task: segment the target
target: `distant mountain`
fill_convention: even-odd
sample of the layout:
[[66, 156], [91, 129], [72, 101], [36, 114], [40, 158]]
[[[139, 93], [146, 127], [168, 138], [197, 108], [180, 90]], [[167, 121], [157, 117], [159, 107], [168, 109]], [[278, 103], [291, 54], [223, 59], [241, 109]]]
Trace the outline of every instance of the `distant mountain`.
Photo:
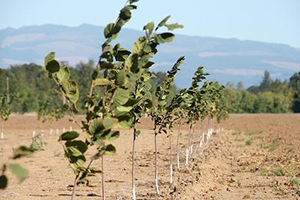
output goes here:
[[[166, 44], [159, 47], [159, 51], [154, 60], [156, 64], [151, 68], [155, 71], [167, 71], [173, 64], [179, 56], [186, 55], [186, 60], [180, 72], [176, 78], [176, 84], [180, 87], [188, 87], [191, 81], [191, 77], [198, 66], [205, 66], [206, 71], [211, 73], [210, 80], [217, 80], [224, 84], [229, 81], [236, 83], [242, 80], [245, 86], [256, 85], [260, 83], [264, 70], [269, 70], [273, 78], [287, 79], [294, 73], [300, 70], [300, 50], [283, 44], [277, 44], [252, 41], [247, 40], [243, 41], [236, 39], [226, 39], [207, 37], [177, 35], [172, 43]], [[46, 54], [51, 51], [55, 51], [57, 56], [60, 61], [67, 61], [73, 66], [80, 61], [86, 61], [89, 59], [97, 60], [101, 49], [101, 45], [104, 40], [103, 35], [103, 31], [104, 27], [83, 24], [77, 27], [72, 27], [56, 25], [30, 26], [24, 27], [17, 29], [8, 28], [4, 30], [0, 30], [0, 67], [5, 68], [15, 64], [32, 63], [42, 64]], [[144, 34], [140, 31], [128, 29], [123, 29], [117, 41], [125, 47], [130, 49], [135, 39]]]

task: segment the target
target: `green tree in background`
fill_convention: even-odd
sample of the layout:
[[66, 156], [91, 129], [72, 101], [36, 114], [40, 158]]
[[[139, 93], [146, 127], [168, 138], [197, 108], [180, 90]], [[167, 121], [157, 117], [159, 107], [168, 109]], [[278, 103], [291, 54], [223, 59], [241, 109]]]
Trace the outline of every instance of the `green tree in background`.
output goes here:
[[[272, 79], [269, 72], [265, 71], [261, 84], [257, 86], [251, 86], [245, 90], [242, 81], [235, 85], [229, 81], [226, 85], [225, 93], [226, 99], [226, 105], [230, 113], [281, 113], [300, 112], [300, 72], [296, 73], [288, 80]], [[12, 66], [8, 69], [1, 69], [0, 74], [0, 94], [6, 93], [6, 77], [9, 77], [10, 83], [10, 91], [19, 94], [19, 98], [12, 102], [12, 112], [20, 113], [37, 112], [46, 102], [56, 101], [52, 103], [58, 108], [63, 106], [63, 99], [58, 92], [52, 89], [54, 85], [52, 81], [48, 79], [48, 75], [41, 66], [32, 63], [30, 64], [18, 65]], [[74, 80], [78, 83], [78, 87], [81, 94], [88, 94], [92, 79], [91, 76], [95, 70], [94, 61], [90, 60], [87, 62], [80, 62], [74, 67], [70, 67], [70, 71]], [[150, 82], [152, 86], [151, 91], [153, 95], [156, 93], [156, 88], [166, 79], [166, 72], [154, 72]], [[169, 103], [174, 96], [179, 93], [179, 88], [172, 84], [170, 90], [167, 101]], [[78, 107], [79, 113], [84, 113], [86, 108], [83, 96], [81, 96], [78, 102]]]
[[263, 79], [259, 87], [260, 91], [261, 92], [270, 91], [271, 89], [272, 82], [273, 82], [271, 78], [270, 73], [266, 70], [265, 70]]
[[292, 111], [298, 113], [300, 112], [300, 72], [296, 73], [291, 77], [289, 81], [289, 85], [292, 89], [293, 93], [293, 99], [294, 97], [292, 104]]

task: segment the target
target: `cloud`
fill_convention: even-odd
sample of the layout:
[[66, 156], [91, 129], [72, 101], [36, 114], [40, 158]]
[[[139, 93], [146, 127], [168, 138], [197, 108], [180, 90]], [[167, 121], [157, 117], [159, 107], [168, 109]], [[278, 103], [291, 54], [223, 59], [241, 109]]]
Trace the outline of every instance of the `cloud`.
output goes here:
[[[71, 56], [59, 57], [59, 56], [55, 58], [60, 62], [67, 62], [69, 65], [74, 66], [77, 64], [81, 63], [79, 62], [83, 62], [85, 63], [89, 61], [89, 58], [88, 57], [80, 56]], [[44, 61], [42, 60], [40, 60], [36, 63], [43, 64]]]
[[274, 78], [278, 77], [282, 75], [282, 73], [274, 73], [269, 75], [273, 78]]
[[3, 58], [3, 62], [8, 65], [15, 65], [20, 64], [29, 63], [29, 61], [19, 60], [13, 59]]
[[47, 35], [42, 33], [36, 33], [32, 34], [23, 34], [14, 36], [6, 37], [2, 42], [1, 46], [4, 47], [9, 47], [15, 44], [16, 44], [24, 42], [30, 42], [45, 39], [47, 38]]
[[241, 51], [237, 52], [201, 52], [199, 53], [199, 57], [204, 58], [210, 57], [231, 56], [276, 56], [277, 54], [261, 51]]
[[237, 75], [248, 76], [255, 76], [259, 75], [259, 76], [263, 75], [264, 71], [263, 70], [247, 69], [214, 69], [210, 70], [211, 72], [225, 74], [230, 75], [234, 75], [239, 76]]
[[158, 67], [171, 66], [173, 66], [175, 64], [171, 62], [159, 62], [161, 63], [156, 63], [150, 68], [153, 69], [154, 69]]
[[300, 63], [286, 62], [270, 61], [267, 60], [263, 60], [260, 62], [272, 65], [278, 67], [289, 69], [295, 71], [299, 71], [300, 69]]

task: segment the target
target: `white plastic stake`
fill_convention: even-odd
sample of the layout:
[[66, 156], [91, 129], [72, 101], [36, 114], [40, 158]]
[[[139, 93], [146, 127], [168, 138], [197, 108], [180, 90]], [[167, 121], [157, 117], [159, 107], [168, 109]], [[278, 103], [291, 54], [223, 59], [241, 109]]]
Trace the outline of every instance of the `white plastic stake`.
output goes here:
[[37, 132], [33, 131], [32, 136], [33, 137], [35, 137], [36, 133]]
[[71, 125], [69, 130], [72, 131], [72, 127]]
[[203, 144], [203, 137], [200, 141], [199, 146], [201, 148]]
[[171, 185], [173, 181], [172, 176], [173, 178], [173, 166], [174, 165], [170, 164], [170, 183]]
[[56, 132], [57, 136], [59, 133], [59, 129], [57, 127]]
[[186, 165], [188, 165], [189, 159], [189, 151], [187, 147], [186, 149]]
[[155, 181], [156, 192], [159, 196], [160, 193], [159, 192], [158, 182], [158, 178], [157, 177]]
[[179, 154], [177, 154], [177, 168], [181, 167], [180, 166], [180, 161]]
[[132, 199], [135, 200], [136, 200], [136, 194], [135, 190], [135, 186], [134, 184], [132, 191]]
[[1, 139], [4, 139], [4, 134], [5, 133], [1, 132]]
[[65, 127], [63, 127], [63, 133], [66, 132]]
[[204, 142], [205, 133], [203, 131], [202, 136], [202, 137], [200, 141], [199, 146], [201, 148]]
[[53, 133], [52, 127], [50, 130], [50, 135], [54, 134]]

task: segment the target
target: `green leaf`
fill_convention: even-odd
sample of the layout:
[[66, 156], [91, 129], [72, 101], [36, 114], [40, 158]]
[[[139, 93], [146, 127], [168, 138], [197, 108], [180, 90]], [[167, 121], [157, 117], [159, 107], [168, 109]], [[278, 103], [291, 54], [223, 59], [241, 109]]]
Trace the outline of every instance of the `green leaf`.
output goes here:
[[103, 145], [102, 141], [112, 141], [116, 139], [120, 136], [120, 132], [118, 131], [116, 131], [109, 129], [105, 131], [101, 134], [102, 135], [97, 136], [97, 140], [93, 143], [99, 147], [102, 147]]
[[116, 77], [116, 85], [123, 86], [126, 82], [126, 78], [125, 69], [124, 69], [120, 71], [119, 71]]
[[79, 90], [76, 82], [74, 81], [66, 81], [64, 82], [63, 82], [61, 86], [69, 100], [70, 100], [71, 103], [76, 104], [77, 100], [78, 102], [79, 96]]
[[23, 157], [31, 157], [34, 151], [30, 148], [26, 146], [22, 146], [18, 147], [18, 148], [14, 150], [14, 153], [12, 158], [15, 159], [17, 159]]
[[131, 106], [117, 106], [116, 109], [120, 112], [127, 112], [131, 111], [133, 107]]
[[105, 129], [110, 129], [114, 127], [114, 124], [115, 126], [118, 122], [118, 119], [110, 117], [105, 117], [102, 121], [102, 123]]
[[158, 30], [160, 27], [165, 26], [166, 23], [171, 16], [170, 15], [168, 16], [161, 21], [158, 25], [155, 30]]
[[110, 132], [105, 138], [106, 141], [113, 141], [118, 138], [119, 138], [120, 134], [120, 132], [118, 131], [110, 131]]
[[137, 39], [133, 46], [132, 53], [135, 54], [141, 54], [146, 44], [146, 39], [145, 37], [141, 37]]
[[129, 90], [127, 89], [122, 88], [118, 88], [115, 96], [114, 103], [114, 104], [118, 106], [119, 105], [123, 105], [128, 101], [129, 97]]
[[8, 167], [13, 174], [18, 178], [19, 182], [21, 182], [25, 180], [28, 175], [28, 173], [29, 173], [27, 169], [23, 168], [21, 165], [17, 164], [9, 164]]
[[8, 184], [8, 180], [6, 176], [5, 175], [1, 175], [0, 178], [0, 190], [3, 189], [5, 189], [6, 188]]
[[152, 86], [150, 82], [146, 82], [144, 86], [145, 90], [146, 91], [150, 91], [152, 88]]
[[144, 26], [143, 30], [148, 30], [148, 33], [146, 34], [151, 35], [152, 34], [154, 27], [154, 22], [150, 22]]
[[97, 167], [90, 167], [89, 169], [91, 173], [101, 173], [102, 172], [101, 168]]
[[112, 69], [116, 66], [112, 63], [110, 62], [107, 62], [101, 61], [99, 64], [98, 68], [101, 69]]
[[101, 158], [101, 154], [99, 152], [97, 153], [90, 158], [93, 160], [99, 160], [97, 159]]
[[[128, 98], [130, 99], [126, 102], [127, 103], [122, 106], [129, 107], [133, 107], [139, 103], [140, 103], [140, 102], [142, 99], [142, 97], [136, 99], [132, 98]], [[118, 112], [119, 110], [118, 109], [119, 105], [117, 108]], [[122, 107], [120, 110], [123, 109]]]
[[80, 151], [75, 147], [71, 146], [67, 148], [68, 153], [72, 156], [77, 157], [82, 156], [83, 155], [81, 151]]
[[133, 116], [132, 116], [129, 114], [122, 114], [124, 115], [117, 116], [117, 117], [119, 121], [117, 125], [116, 124], [115, 128], [119, 128], [123, 129], [127, 128], [131, 128], [133, 121]]
[[151, 65], [148, 64], [149, 60], [152, 56], [148, 54], [144, 55], [143, 55], [139, 61], [139, 66], [141, 66], [143, 68], [149, 68]]
[[63, 141], [61, 140], [66, 141], [73, 140], [78, 137], [79, 137], [80, 134], [78, 132], [74, 131], [69, 131], [67, 132], [66, 132], [60, 135], [58, 141]]
[[166, 33], [159, 34], [155, 35], [155, 41], [159, 44], [160, 44], [173, 41], [174, 37], [175, 37], [173, 33], [166, 32]]
[[113, 83], [111, 81], [105, 78], [98, 78], [94, 80], [94, 86], [105, 86], [110, 85]]
[[78, 180], [77, 184], [84, 184], [86, 181], [86, 177], [88, 176], [88, 172], [87, 171], [83, 171], [83, 173], [81, 173], [81, 175], [79, 179]]
[[59, 71], [60, 69], [60, 63], [59, 65], [58, 61], [54, 60], [50, 61], [49, 61], [46, 66], [46, 70], [51, 73], [55, 73]]
[[140, 130], [136, 130], [134, 134], [138, 137], [140, 135], [141, 131]]
[[[114, 66], [112, 62], [113, 62], [113, 48], [112, 50], [109, 46], [109, 48], [105, 49], [105, 51], [101, 54], [100, 59], [101, 60], [104, 58], [109, 62], [101, 61], [98, 64], [100, 64], [102, 70], [103, 69], [112, 69]], [[105, 66], [106, 65], [108, 66]]]
[[[82, 153], [82, 154], [86, 152], [88, 148], [86, 144], [82, 141], [78, 140], [73, 140], [75, 141], [67, 141], [65, 144], [65, 145], [67, 148], [71, 148], [71, 151], [75, 153], [77, 152], [76, 149], [77, 150]], [[76, 150], [74, 150], [75, 147]]]
[[107, 38], [111, 37], [111, 33], [114, 26], [114, 23], [111, 23], [107, 24], [107, 25], [104, 30], [104, 34], [105, 38]]
[[132, 9], [136, 9], [137, 7], [134, 5], [129, 5], [125, 6], [125, 7], [121, 9], [119, 16], [119, 18], [123, 20], [125, 22], [121, 22], [123, 23], [127, 22], [131, 17], [131, 11]]
[[130, 51], [123, 48], [119, 48], [117, 51], [116, 55], [115, 53], [115, 58], [116, 60], [121, 62], [125, 61], [125, 60], [131, 53]]
[[65, 81], [69, 80], [70, 76], [70, 72], [68, 67], [61, 67], [57, 73], [56, 76], [58, 80], [59, 83], [61, 83]]
[[140, 0], [129, 0], [130, 5], [131, 4], [139, 1]]
[[111, 144], [110, 144], [106, 146], [105, 149], [105, 153], [106, 155], [111, 154], [115, 154], [116, 152], [116, 148]]
[[47, 65], [50, 61], [51, 61], [55, 59], [55, 52], [50, 52], [45, 58], [44, 60], [45, 64], [46, 67]]
[[101, 119], [95, 119], [95, 121], [94, 119], [89, 127], [89, 133], [92, 135], [96, 135], [103, 131], [104, 131], [105, 128], [104, 127]]
[[77, 157], [73, 156], [69, 157], [70, 158], [70, 162], [69, 166], [72, 168], [75, 173], [76, 174], [77, 174], [81, 171], [85, 171], [84, 165], [86, 161], [86, 159], [84, 155], [82, 155]]
[[179, 28], [183, 28], [184, 26], [180, 24], [176, 23], [172, 23], [174, 24], [165, 24], [165, 28], [166, 26], [168, 30], [172, 31]]
[[94, 70], [92, 74], [92, 79], [95, 80], [96, 79], [98, 75], [98, 71], [96, 70]]

